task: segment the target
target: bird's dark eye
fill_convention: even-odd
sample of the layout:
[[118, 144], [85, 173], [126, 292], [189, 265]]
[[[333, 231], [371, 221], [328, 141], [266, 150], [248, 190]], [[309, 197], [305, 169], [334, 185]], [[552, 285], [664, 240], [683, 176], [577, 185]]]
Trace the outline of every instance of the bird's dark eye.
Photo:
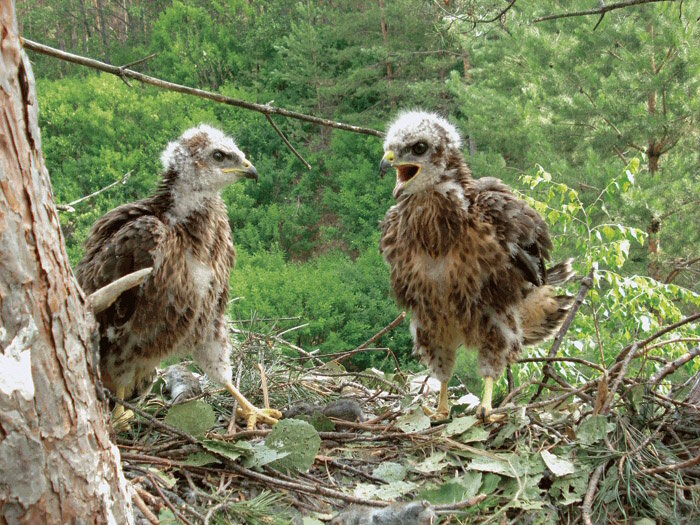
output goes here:
[[223, 152], [219, 150], [215, 150], [212, 155], [215, 161], [219, 162], [223, 161], [224, 157], [224, 153]]
[[427, 143], [426, 143], [422, 141], [415, 143], [412, 147], [412, 152], [416, 155], [422, 155], [427, 151], [428, 147]]

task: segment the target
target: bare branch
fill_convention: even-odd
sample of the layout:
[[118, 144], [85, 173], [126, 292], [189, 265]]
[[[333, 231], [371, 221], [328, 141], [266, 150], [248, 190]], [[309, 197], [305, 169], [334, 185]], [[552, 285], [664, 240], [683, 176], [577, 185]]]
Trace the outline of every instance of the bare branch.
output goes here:
[[[548, 358], [555, 357], [562, 342], [564, 337], [568, 330], [589, 289], [593, 284], [593, 268], [582, 281], [577, 295], [573, 304], [559, 330], [548, 353]], [[531, 398], [531, 402], [535, 400], [540, 396], [545, 385], [548, 379], [554, 377], [554, 372], [548, 360], [543, 368], [544, 377], [543, 382], [539, 385], [535, 395]]]
[[269, 114], [264, 114], [269, 123], [276, 132], [287, 146], [298, 159], [305, 165], [308, 170], [312, 170], [312, 166], [302, 157], [285, 136], [279, 128], [272, 119]]
[[131, 175], [133, 170], [130, 170], [122, 176], [120, 180], [115, 181], [104, 187], [88, 195], [75, 200], [67, 204], [57, 204], [56, 208], [60, 211], [71, 213], [75, 212], [74, 206], [84, 201], [94, 197], [114, 187], [119, 184], [125, 184]]
[[696, 346], [695, 348], [662, 368], [655, 374], [651, 377], [649, 381], [652, 385], [656, 385], [662, 379], [676, 370], [681, 366], [699, 355], [700, 355], [700, 346]]
[[121, 294], [130, 289], [141, 284], [153, 271], [153, 267], [148, 267], [126, 275], [92, 293], [88, 298], [88, 302], [92, 307], [94, 313], [98, 313], [108, 308]]
[[60, 50], [22, 37], [23, 46], [27, 49], [49, 56], [109, 73], [116, 76], [129, 78], [160, 88], [186, 94], [268, 115], [278, 115], [308, 122], [319, 125], [361, 134], [383, 137], [383, 133], [377, 130], [343, 123], [293, 111], [284, 108], [249, 102], [208, 91], [166, 81], [128, 69], [115, 66], [96, 60], [65, 52]]
[[595, 27], [601, 22], [602, 18], [607, 12], [618, 9], [650, 3], [663, 2], [673, 2], [676, 0], [626, 0], [621, 2], [607, 5], [602, 4], [599, 8], [581, 11], [561, 13], [548, 15], [534, 19], [531, 23], [536, 23], [563, 18], [583, 16], [598, 15], [601, 17]]

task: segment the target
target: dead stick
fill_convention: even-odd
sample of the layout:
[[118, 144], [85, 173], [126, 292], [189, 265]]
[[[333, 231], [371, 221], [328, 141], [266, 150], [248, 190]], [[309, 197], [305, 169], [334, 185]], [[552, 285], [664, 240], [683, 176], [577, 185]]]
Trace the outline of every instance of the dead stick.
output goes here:
[[[354, 354], [364, 350], [388, 332], [400, 324], [406, 316], [406, 312], [404, 310], [400, 315], [395, 318], [391, 323], [382, 329], [359, 346], [352, 350], [344, 353], [344, 355], [333, 360], [333, 362], [338, 362]], [[396, 363], [396, 364], [398, 368], [398, 363]]]
[[653, 385], [657, 384], [666, 376], [674, 372], [681, 366], [699, 355], [700, 355], [700, 346], [696, 346], [694, 349], [660, 369], [658, 372], [651, 377], [649, 382]]
[[593, 473], [591, 476], [583, 502], [582, 507], [582, 512], [583, 520], [585, 525], [592, 525], [591, 516], [591, 510], [593, 498], [601, 476], [605, 469], [605, 463], [599, 466]]
[[312, 167], [301, 155], [294, 147], [289, 141], [277, 125], [273, 121], [269, 114], [264, 114], [269, 123], [294, 155], [306, 166], [309, 171]]
[[295, 491], [313, 494], [319, 494], [352, 503], [376, 507], [385, 507], [389, 505], [389, 502], [374, 500], [367, 500], [348, 495], [344, 493], [316, 485], [286, 481], [249, 470], [234, 463], [228, 462], [229, 468], [244, 476], [258, 481], [267, 484], [273, 485]]
[[56, 207], [59, 211], [65, 211], [71, 213], [75, 211], [73, 207], [74, 206], [84, 201], [94, 197], [112, 188], [121, 183], [122, 185], [126, 183], [130, 176], [133, 170], [130, 170], [125, 174], [118, 180], [113, 182], [106, 186], [90, 194], [77, 199], [67, 204], [57, 204]]
[[[578, 293], [574, 302], [558, 332], [552, 344], [548, 353], [549, 358], [555, 357], [572, 322], [575, 315], [582, 304], [588, 291], [593, 284], [593, 269], [591, 269], [586, 277], [582, 281]], [[540, 396], [547, 381], [552, 375], [553, 369], [548, 361], [543, 368], [544, 378], [543, 382], [539, 385], [535, 394], [530, 401], [533, 402]]]
[[563, 18], [584, 16], [597, 15], [603, 15], [609, 11], [648, 3], [674, 1], [676, 0], [628, 0], [614, 4], [603, 5], [599, 8], [583, 11], [569, 12], [556, 14], [552, 14], [537, 18], [532, 21], [533, 24], [549, 20], [553, 20]]
[[651, 341], [681, 326], [692, 322], [700, 318], [700, 311], [677, 322], [667, 326], [643, 340], [629, 345], [622, 350], [616, 359], [617, 364], [618, 363], [624, 360], [627, 354], [634, 345], [638, 348], [643, 348]]
[[173, 513], [175, 517], [179, 519], [187, 525], [192, 525], [192, 523], [184, 517], [170, 501], [165, 495], [160, 488], [154, 478], [153, 475], [149, 474], [148, 478], [154, 488], [165, 504]]
[[244, 101], [219, 94], [166, 81], [128, 69], [115, 66], [100, 61], [69, 53], [22, 37], [21, 42], [25, 48], [36, 52], [66, 61], [106, 72], [121, 78], [126, 77], [160, 88], [194, 96], [268, 115], [279, 115], [320, 125], [352, 132], [379, 137], [383, 137], [383, 133], [377, 130], [347, 124], [305, 114], [278, 107]]
[[158, 525], [161, 523], [158, 519], [148, 507], [141, 497], [138, 492], [134, 490], [132, 494], [132, 499], [147, 520], [153, 525]]
[[664, 472], [671, 471], [679, 470], [692, 467], [700, 463], [700, 455], [683, 462], [667, 465], [663, 465], [658, 467], [647, 469], [641, 470], [640, 473], [647, 475], [659, 474]]

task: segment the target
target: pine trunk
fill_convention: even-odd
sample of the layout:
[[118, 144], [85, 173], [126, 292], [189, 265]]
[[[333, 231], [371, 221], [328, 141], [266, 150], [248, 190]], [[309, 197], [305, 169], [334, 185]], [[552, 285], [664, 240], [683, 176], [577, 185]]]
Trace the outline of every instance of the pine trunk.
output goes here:
[[91, 337], [95, 330], [94, 319], [86, 310], [83, 296], [71, 272], [62, 237], [48, 175], [43, 160], [38, 124], [34, 80], [29, 60], [20, 47], [14, 6], [12, 0], [0, 0], [0, 111], [3, 115], [0, 124], [0, 299], [0, 523], [132, 523], [129, 489], [120, 468], [118, 449], [110, 442], [105, 404], [97, 401], [95, 382], [90, 365]]

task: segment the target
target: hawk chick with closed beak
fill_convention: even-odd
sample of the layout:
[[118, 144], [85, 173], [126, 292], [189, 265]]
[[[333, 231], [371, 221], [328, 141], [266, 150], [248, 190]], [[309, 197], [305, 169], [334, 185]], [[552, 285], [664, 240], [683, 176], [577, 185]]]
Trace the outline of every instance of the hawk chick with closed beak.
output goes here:
[[[168, 144], [161, 157], [164, 170], [160, 184], [154, 194], [146, 199], [123, 205], [107, 213], [94, 224], [85, 243], [85, 254], [77, 267], [76, 276], [83, 289], [90, 293], [140, 269], [152, 267], [152, 272], [140, 285], [124, 292], [106, 309], [96, 314], [100, 332], [100, 366], [103, 383], [121, 399], [146, 377], [151, 375], [155, 367], [166, 357], [190, 353], [209, 378], [223, 385], [236, 399], [250, 428], [258, 422], [273, 424], [282, 416], [277, 410], [256, 408], [232, 385], [231, 346], [226, 325], [229, 273], [234, 264], [235, 254], [226, 208], [220, 194], [221, 189], [243, 178], [257, 179], [257, 172], [231, 137], [210, 126], [204, 124], [186, 131], [179, 139]], [[122, 405], [117, 405], [113, 416], [115, 421], [124, 414]]]
[[393, 194], [397, 202], [390, 208], [381, 224], [380, 251], [390, 266], [392, 292], [399, 304], [411, 311], [410, 329], [416, 352], [441, 382], [439, 402], [435, 418], [440, 419], [449, 416], [447, 385], [453, 371], [457, 349], [461, 346], [477, 349], [478, 372], [484, 379], [484, 391], [478, 413], [485, 421], [491, 411], [493, 381], [502, 374], [506, 364], [516, 359], [522, 346], [539, 342], [556, 332], [570, 308], [572, 297], [557, 294], [552, 286], [561, 284], [573, 277], [569, 260], [548, 269], [544, 266], [552, 246], [546, 224], [540, 216], [498, 179], [488, 177], [474, 180], [462, 155], [460, 134], [448, 121], [433, 113], [415, 111], [401, 114], [386, 133], [380, 171], [396, 170], [396, 182]]

